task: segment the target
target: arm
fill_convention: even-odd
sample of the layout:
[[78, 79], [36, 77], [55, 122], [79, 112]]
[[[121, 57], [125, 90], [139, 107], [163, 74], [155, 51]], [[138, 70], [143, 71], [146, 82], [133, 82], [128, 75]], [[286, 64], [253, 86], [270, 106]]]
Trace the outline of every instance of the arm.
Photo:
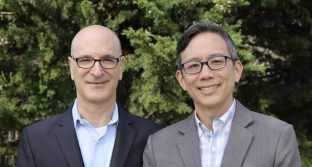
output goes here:
[[145, 147], [145, 149], [143, 155], [143, 167], [156, 167], [154, 159], [152, 144], [152, 136], [149, 136], [147, 143]]
[[301, 163], [299, 151], [297, 142], [295, 132], [292, 125], [285, 127], [282, 132], [279, 140], [276, 152], [275, 159], [274, 167], [301, 167]]
[[19, 145], [17, 157], [16, 163], [16, 167], [35, 167], [34, 159], [32, 153], [31, 148], [28, 141], [28, 136], [27, 129], [25, 128], [22, 133]]

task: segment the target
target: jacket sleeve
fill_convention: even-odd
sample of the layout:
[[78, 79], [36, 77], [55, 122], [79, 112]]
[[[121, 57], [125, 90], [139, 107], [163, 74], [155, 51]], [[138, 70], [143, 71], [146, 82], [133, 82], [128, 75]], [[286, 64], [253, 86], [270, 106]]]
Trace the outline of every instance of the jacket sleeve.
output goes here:
[[152, 139], [152, 135], [150, 136], [149, 137], [147, 143], [145, 147], [145, 149], [143, 155], [143, 167], [156, 167], [153, 153]]
[[17, 153], [16, 167], [35, 167], [34, 159], [32, 153], [28, 138], [27, 128], [25, 128], [22, 133], [21, 138], [19, 143], [18, 154]]
[[301, 167], [301, 163], [299, 151], [295, 133], [294, 129], [292, 125], [289, 125], [284, 128], [280, 136], [279, 142], [278, 143], [276, 152], [275, 159], [274, 167]]

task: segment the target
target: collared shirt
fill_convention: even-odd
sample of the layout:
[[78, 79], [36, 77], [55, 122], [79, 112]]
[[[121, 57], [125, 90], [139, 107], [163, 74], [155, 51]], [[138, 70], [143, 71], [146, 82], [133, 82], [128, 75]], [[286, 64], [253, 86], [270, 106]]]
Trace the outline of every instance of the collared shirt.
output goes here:
[[195, 119], [198, 131], [200, 145], [200, 149], [201, 161], [202, 167], [220, 167], [222, 163], [222, 160], [228, 139], [229, 131], [230, 133], [231, 126], [235, 111], [236, 101], [234, 100], [232, 104], [228, 110], [220, 117], [214, 120], [212, 125], [213, 127], [213, 131], [210, 130], [199, 120], [195, 110]]
[[78, 111], [77, 104], [77, 99], [76, 99], [72, 109], [72, 113], [74, 124], [75, 129], [77, 136], [81, 152], [85, 167], [109, 167], [112, 155], [114, 145], [115, 141], [118, 122], [119, 117], [118, 114], [118, 108], [116, 103], [113, 113], [112, 119], [108, 124], [104, 126], [99, 128], [95, 128], [86, 120], [81, 117]]

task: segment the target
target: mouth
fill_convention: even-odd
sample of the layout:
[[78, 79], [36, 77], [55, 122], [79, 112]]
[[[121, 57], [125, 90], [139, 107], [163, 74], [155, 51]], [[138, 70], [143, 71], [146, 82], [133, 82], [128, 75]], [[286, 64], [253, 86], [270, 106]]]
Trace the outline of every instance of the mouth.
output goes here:
[[99, 85], [103, 85], [107, 83], [109, 81], [88, 81], [85, 83], [92, 85], [98, 86]]
[[222, 84], [213, 84], [211, 85], [199, 86], [198, 89], [199, 90], [204, 93], [206, 94], [210, 94], [216, 91], [221, 85]]

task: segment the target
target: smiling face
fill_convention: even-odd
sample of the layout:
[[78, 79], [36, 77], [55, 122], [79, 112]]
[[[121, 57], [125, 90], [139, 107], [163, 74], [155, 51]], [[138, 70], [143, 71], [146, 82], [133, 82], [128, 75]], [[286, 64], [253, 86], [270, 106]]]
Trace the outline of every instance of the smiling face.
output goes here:
[[99, 63], [100, 62], [96, 62], [92, 68], [88, 69], [79, 68], [76, 63], [72, 58], [68, 57], [69, 68], [70, 66], [71, 77], [74, 82], [76, 87], [77, 99], [82, 102], [87, 103], [96, 103], [94, 104], [108, 103], [113, 104], [116, 100], [116, 91], [119, 80], [122, 78], [122, 73], [123, 69], [124, 59], [121, 55], [121, 50], [119, 41], [116, 35], [112, 31], [107, 28], [102, 26], [94, 25], [83, 29], [79, 32], [77, 34], [73, 40], [71, 50], [71, 54], [73, 58], [87, 57], [97, 59], [108, 57], [121, 58], [116, 68], [110, 69], [103, 69]]
[[[226, 61], [226, 67], [219, 70], [211, 71], [205, 64], [203, 67], [201, 72], [196, 74], [187, 74], [182, 69], [176, 71], [176, 77], [181, 87], [188, 92], [194, 102], [195, 108], [197, 112], [203, 111], [208, 109], [211, 110], [225, 110], [224, 112], [229, 108], [232, 103], [233, 99], [233, 91], [235, 82], [238, 82], [241, 76], [243, 68], [239, 60], [234, 62], [228, 58]], [[224, 55], [229, 56], [231, 55], [226, 44], [226, 43], [222, 37], [215, 33], [209, 32], [206, 32], [195, 35], [197, 36], [193, 37], [185, 49], [181, 52], [180, 56], [182, 64], [191, 60], [200, 61], [206, 61], [210, 58], [216, 55]]]

